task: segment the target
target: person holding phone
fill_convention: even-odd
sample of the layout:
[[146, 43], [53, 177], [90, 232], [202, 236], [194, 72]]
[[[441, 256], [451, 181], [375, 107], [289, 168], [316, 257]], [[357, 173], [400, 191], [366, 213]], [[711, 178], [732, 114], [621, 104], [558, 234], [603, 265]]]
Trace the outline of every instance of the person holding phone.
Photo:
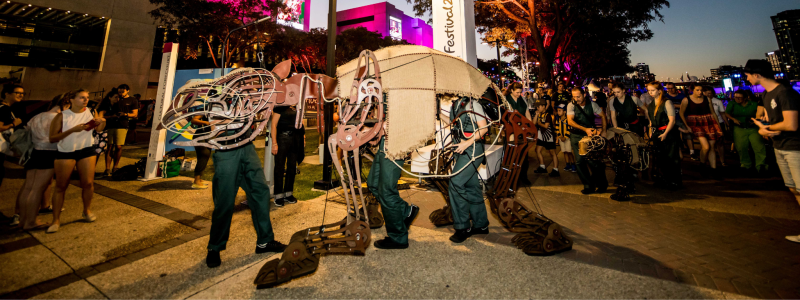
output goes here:
[[87, 222], [94, 222], [97, 218], [90, 210], [92, 198], [94, 193], [93, 184], [96, 155], [95, 155], [93, 130], [103, 130], [106, 124], [106, 119], [99, 117], [95, 117], [87, 107], [89, 100], [89, 96], [86, 90], [80, 89], [63, 94], [62, 99], [70, 101], [70, 109], [65, 110], [55, 116], [51, 124], [49, 139], [50, 143], [57, 143], [57, 151], [54, 164], [56, 179], [56, 195], [54, 199], [53, 220], [46, 232], [51, 233], [57, 232], [60, 227], [60, 216], [64, 201], [65, 193], [68, 187], [72, 171], [77, 167], [80, 178], [80, 187], [82, 188], [83, 208], [82, 218]]
[[[800, 205], [800, 194], [797, 189], [800, 185], [800, 130], [800, 120], [798, 120], [798, 111], [800, 111], [800, 93], [787, 86], [775, 81], [771, 64], [765, 60], [749, 60], [744, 69], [748, 81], [753, 85], [762, 85], [766, 92], [763, 98], [763, 106], [766, 112], [768, 123], [756, 119], [752, 119], [755, 125], [759, 127], [759, 134], [772, 140], [777, 162], [781, 172], [785, 185], [794, 195]], [[784, 237], [791, 242], [800, 243], [800, 235], [793, 235]]]

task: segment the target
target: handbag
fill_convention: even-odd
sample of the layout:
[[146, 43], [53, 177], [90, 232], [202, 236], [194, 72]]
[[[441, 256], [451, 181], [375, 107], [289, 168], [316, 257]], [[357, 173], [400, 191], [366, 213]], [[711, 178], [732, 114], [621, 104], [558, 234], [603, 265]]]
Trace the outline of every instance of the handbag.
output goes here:
[[174, 177], [179, 176], [181, 169], [182, 161], [177, 159], [173, 160], [164, 162], [161, 163], [161, 168], [162, 172], [161, 173], [163, 178], [170, 178]]

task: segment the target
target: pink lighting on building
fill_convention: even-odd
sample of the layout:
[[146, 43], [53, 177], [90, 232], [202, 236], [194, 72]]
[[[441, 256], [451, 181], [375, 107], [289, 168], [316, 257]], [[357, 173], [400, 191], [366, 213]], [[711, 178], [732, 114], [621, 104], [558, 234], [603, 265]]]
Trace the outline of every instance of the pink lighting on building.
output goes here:
[[[310, 4], [311, 0], [283, 0], [283, 2], [286, 6], [289, 12], [287, 13], [280, 12], [278, 15], [277, 22], [282, 25], [292, 27], [299, 30], [309, 31], [310, 27]], [[218, 2], [231, 4], [236, 6], [243, 0], [206, 0], [210, 2]], [[262, 1], [266, 7], [268, 1], [266, 0], [262, 0]]]
[[408, 16], [391, 4], [387, 2], [383, 2], [374, 4], [337, 12], [337, 34], [349, 29], [363, 27], [370, 31], [377, 32], [385, 37], [390, 36], [396, 39], [401, 39], [413, 44], [429, 47], [433, 48], [433, 32], [432, 27], [422, 20]]

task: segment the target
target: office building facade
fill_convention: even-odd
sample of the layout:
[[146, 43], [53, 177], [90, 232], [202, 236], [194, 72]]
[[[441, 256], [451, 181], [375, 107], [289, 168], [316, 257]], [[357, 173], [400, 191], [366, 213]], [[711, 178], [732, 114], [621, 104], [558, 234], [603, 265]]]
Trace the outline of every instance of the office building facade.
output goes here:
[[363, 27], [370, 31], [377, 32], [385, 37], [389, 36], [398, 40], [405, 40], [412, 44], [429, 47], [433, 47], [433, 31], [431, 26], [421, 19], [408, 16], [391, 4], [387, 2], [373, 4], [337, 12], [337, 34], [349, 29]]
[[784, 74], [784, 79], [796, 80], [800, 79], [800, 9], [784, 11], [771, 18], [778, 45], [779, 45], [780, 61], [782, 66], [781, 70]]
[[13, 1], [0, 2], [0, 37], [0, 72], [11, 72], [17, 76], [26, 90], [25, 100], [48, 100], [61, 93], [79, 88], [95, 91], [108, 90], [123, 83], [131, 86], [132, 93], [146, 93], [155, 31], [157, 27], [148, 13], [153, 7], [148, 0], [113, 0], [95, 1], [75, 0], [26, 0], [25, 2]]

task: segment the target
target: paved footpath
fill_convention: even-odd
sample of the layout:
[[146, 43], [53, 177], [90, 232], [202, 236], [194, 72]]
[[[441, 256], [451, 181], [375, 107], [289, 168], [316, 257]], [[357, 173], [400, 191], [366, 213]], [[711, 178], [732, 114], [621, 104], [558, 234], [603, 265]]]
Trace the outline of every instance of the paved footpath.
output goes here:
[[[370, 247], [366, 256], [327, 256], [322, 259], [318, 272], [273, 289], [255, 290], [251, 282], [262, 264], [280, 254], [254, 255], [255, 236], [248, 209], [240, 204], [236, 207], [228, 250], [224, 252], [222, 268], [206, 269], [204, 259], [212, 209], [211, 190], [190, 190], [190, 179], [181, 177], [151, 182], [118, 182], [97, 180], [93, 208], [99, 219], [93, 223], [80, 222], [80, 192], [74, 185], [68, 190], [63, 229], [56, 234], [14, 231], [0, 226], [0, 298], [464, 298], [800, 298], [800, 245], [783, 240], [785, 235], [800, 233], [800, 210], [794, 198], [782, 188], [779, 179], [754, 180], [733, 178], [723, 182], [700, 179], [690, 163], [686, 169], [686, 189], [672, 194], [658, 190], [645, 183], [639, 184], [633, 201], [624, 203], [607, 200], [608, 195], [581, 196], [576, 174], [564, 173], [559, 179], [530, 174], [535, 186], [519, 192], [518, 199], [533, 208], [533, 195], [544, 214], [561, 224], [575, 241], [574, 250], [550, 257], [528, 257], [511, 245], [511, 236], [490, 214], [491, 234], [473, 238], [460, 245], [448, 241], [452, 228], [433, 228], [426, 215], [445, 204], [440, 194], [422, 185], [401, 192], [402, 198], [423, 208], [411, 231], [411, 248], [403, 251], [383, 251]], [[327, 224], [340, 219], [345, 214], [335, 191], [324, 197], [271, 210], [277, 240], [286, 241], [297, 230], [322, 223], [323, 214]], [[22, 183], [22, 169], [6, 162], [9, 169], [0, 194], [0, 211], [9, 216], [13, 210], [12, 200]], [[373, 240], [384, 237], [384, 229], [373, 230]], [[241, 190], [238, 201], [245, 199]]]

